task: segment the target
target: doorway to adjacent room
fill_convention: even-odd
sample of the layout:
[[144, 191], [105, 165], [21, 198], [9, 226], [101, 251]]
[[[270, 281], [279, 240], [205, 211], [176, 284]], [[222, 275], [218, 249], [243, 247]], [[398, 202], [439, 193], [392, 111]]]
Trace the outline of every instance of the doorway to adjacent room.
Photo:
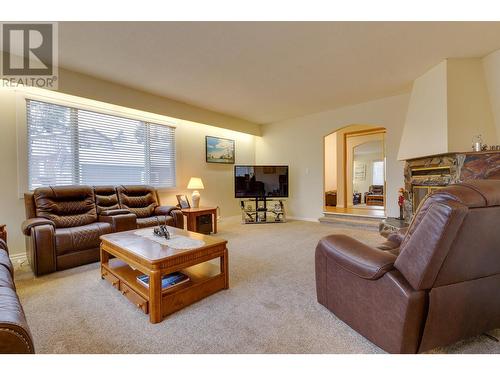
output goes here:
[[386, 195], [386, 185], [385, 178], [386, 172], [385, 149], [385, 128], [365, 125], [351, 125], [324, 136], [324, 212], [379, 217], [385, 217]]

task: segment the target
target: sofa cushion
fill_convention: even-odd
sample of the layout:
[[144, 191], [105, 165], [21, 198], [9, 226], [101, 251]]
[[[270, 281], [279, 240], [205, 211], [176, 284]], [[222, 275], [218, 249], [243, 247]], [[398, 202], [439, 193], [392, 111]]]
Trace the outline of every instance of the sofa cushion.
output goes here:
[[48, 219], [55, 223], [56, 228], [66, 228], [84, 225], [92, 223], [97, 220], [97, 215], [93, 189], [88, 186], [59, 186], [55, 187], [44, 187], [35, 189], [34, 194], [36, 209], [36, 216]]
[[81, 226], [69, 228], [57, 228], [55, 231], [56, 253], [57, 255], [61, 255], [99, 247], [100, 245], [100, 241], [99, 237], [112, 231], [110, 223], [100, 222], [93, 223]]
[[130, 210], [130, 212], [135, 214], [139, 218], [146, 218], [153, 215], [155, 209], [159, 204], [156, 193], [156, 191], [153, 187], [144, 185], [122, 185], [117, 187], [118, 198], [120, 203], [120, 208], [124, 208]]
[[138, 218], [137, 221], [137, 227], [140, 228], [156, 226], [158, 225], [158, 220], [161, 225], [162, 225], [166, 223], [166, 225], [171, 226], [175, 226], [173, 217], [169, 216], [150, 216], [152, 217], [142, 218]]

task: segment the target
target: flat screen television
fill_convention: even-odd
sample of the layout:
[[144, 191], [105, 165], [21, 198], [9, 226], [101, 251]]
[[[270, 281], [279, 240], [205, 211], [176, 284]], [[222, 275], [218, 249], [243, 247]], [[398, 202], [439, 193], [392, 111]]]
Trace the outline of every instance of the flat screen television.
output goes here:
[[288, 197], [288, 166], [259, 166], [237, 165], [235, 168], [235, 198], [284, 198]]

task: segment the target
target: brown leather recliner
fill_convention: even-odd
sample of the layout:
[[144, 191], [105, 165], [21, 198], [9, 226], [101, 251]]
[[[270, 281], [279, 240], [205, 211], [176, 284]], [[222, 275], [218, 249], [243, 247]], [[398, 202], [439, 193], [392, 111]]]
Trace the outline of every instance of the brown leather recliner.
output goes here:
[[5, 354], [19, 354], [23, 353], [30, 354], [34, 353], [34, 347], [33, 342], [23, 309], [18, 298], [14, 282], [14, 272], [12, 264], [9, 258], [7, 245], [3, 239], [0, 239], [0, 353]]
[[316, 284], [318, 301], [342, 320], [371, 341], [390, 353], [411, 353], [424, 352], [436, 347], [446, 345], [500, 327], [500, 184], [500, 180], [472, 180], [461, 184], [451, 185], [428, 196], [422, 203], [405, 235], [393, 235], [380, 249], [372, 248], [345, 235], [334, 235], [323, 238], [316, 247]]
[[137, 228], [155, 226], [159, 223], [177, 227], [182, 229], [184, 227], [183, 214], [176, 206], [160, 206], [158, 195], [156, 189], [150, 186], [138, 185], [121, 185], [116, 188], [118, 195], [120, 208], [128, 210], [137, 216]]
[[32, 193], [25, 194], [26, 220], [22, 225], [22, 231], [26, 236], [28, 260], [36, 276], [98, 261], [99, 257], [100, 236], [108, 233], [134, 229], [141, 227], [157, 225], [156, 216], [146, 216], [146, 214], [159, 215], [162, 224], [166, 221], [168, 225], [184, 228], [183, 215], [175, 206], [160, 206], [156, 190], [148, 186], [121, 187], [121, 201], [115, 188], [111, 186], [56, 186], [39, 188]]
[[21, 225], [27, 241], [27, 254], [29, 262], [36, 276], [98, 261], [99, 257], [100, 236], [112, 232], [112, 224], [105, 222], [99, 222], [98, 218], [93, 189], [89, 186], [59, 186], [38, 188], [31, 194], [25, 194], [25, 203], [27, 214], [27, 220]]

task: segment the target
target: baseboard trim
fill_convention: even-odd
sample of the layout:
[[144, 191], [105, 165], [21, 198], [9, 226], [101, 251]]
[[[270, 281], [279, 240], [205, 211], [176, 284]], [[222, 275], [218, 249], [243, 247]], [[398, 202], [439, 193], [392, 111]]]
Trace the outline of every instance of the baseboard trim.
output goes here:
[[22, 253], [18, 253], [20, 254], [9, 254], [9, 256], [12, 262], [15, 266], [18, 265], [19, 265], [27, 261], [27, 259], [26, 254]]

